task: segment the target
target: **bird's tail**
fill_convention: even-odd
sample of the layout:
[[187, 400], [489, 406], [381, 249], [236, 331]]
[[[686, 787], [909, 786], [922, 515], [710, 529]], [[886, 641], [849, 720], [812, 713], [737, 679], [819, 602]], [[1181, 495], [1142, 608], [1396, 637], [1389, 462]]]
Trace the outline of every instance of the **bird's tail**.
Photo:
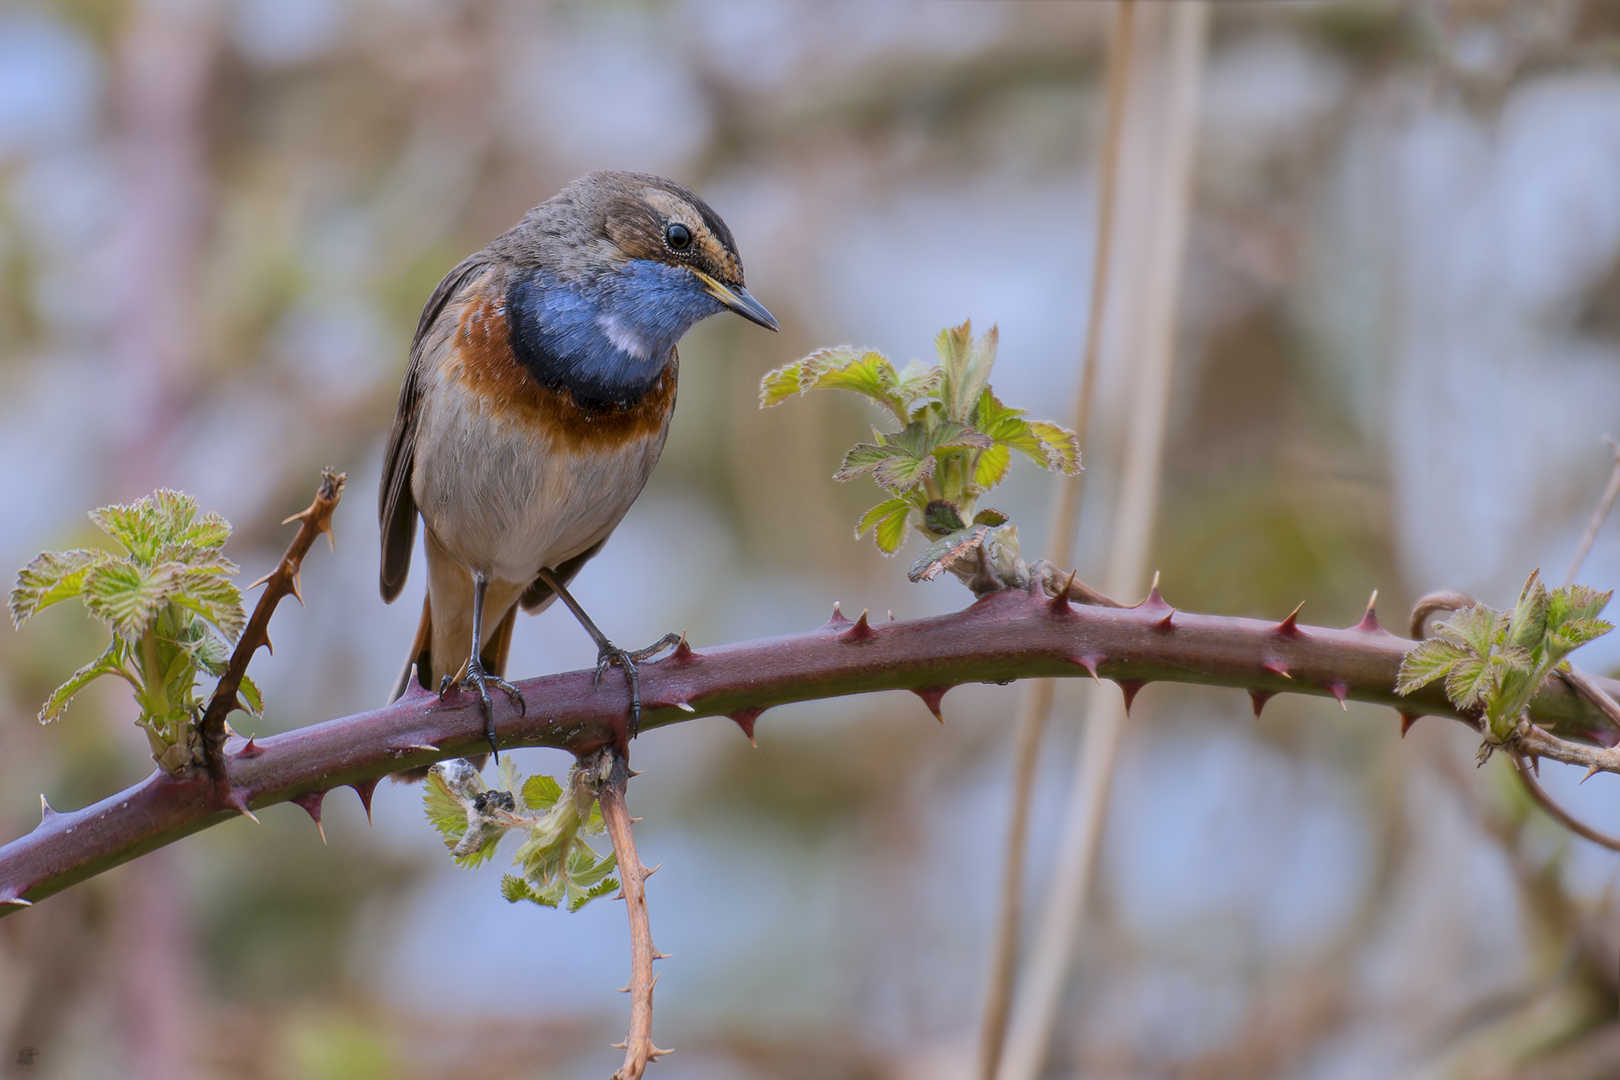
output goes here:
[[[414, 674], [424, 689], [436, 690], [443, 675], [454, 674], [458, 679], [467, 666], [463, 660], [457, 671], [439, 670], [435, 665], [431, 647], [433, 626], [430, 597], [425, 596], [422, 614], [413, 644], [388, 700], [390, 704], [399, 699], [406, 691]], [[487, 673], [503, 678], [508, 662], [518, 604], [513, 604], [481, 651], [480, 660]], [[403, 783], [418, 783], [427, 776], [426, 767], [391, 774], [391, 779]], [[469, 759], [477, 769], [482, 767], [488, 755], [480, 755]]]
[[[431, 647], [433, 628], [430, 597], [425, 596], [422, 614], [411, 649], [390, 693], [387, 703], [391, 704], [405, 694], [414, 671], [423, 689], [436, 690], [444, 673], [459, 676], [465, 671], [465, 660], [455, 672], [436, 669]], [[480, 655], [481, 663], [486, 673], [504, 678], [508, 662], [513, 631], [518, 608], [515, 604], [506, 614], [485, 645]]]

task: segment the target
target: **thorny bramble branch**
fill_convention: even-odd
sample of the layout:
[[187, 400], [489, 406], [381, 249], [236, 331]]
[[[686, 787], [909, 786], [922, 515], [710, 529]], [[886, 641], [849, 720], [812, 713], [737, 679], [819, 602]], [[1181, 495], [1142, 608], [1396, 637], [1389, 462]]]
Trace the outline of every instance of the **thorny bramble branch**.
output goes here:
[[[705, 716], [728, 715], [749, 735], [763, 710], [785, 703], [894, 689], [912, 690], [934, 710], [947, 689], [964, 683], [1088, 675], [1116, 680], [1130, 700], [1149, 681], [1174, 681], [1245, 689], [1257, 709], [1278, 692], [1297, 692], [1391, 706], [1409, 723], [1419, 715], [1459, 716], [1437, 685], [1402, 698], [1393, 689], [1410, 641], [1386, 632], [1371, 614], [1346, 630], [1302, 625], [1294, 614], [1279, 622], [1174, 611], [1156, 591], [1134, 608], [1091, 607], [1014, 588], [986, 596], [959, 613], [871, 624], [865, 614], [854, 623], [838, 612], [820, 629], [791, 636], [675, 653], [643, 668], [644, 730]], [[251, 810], [292, 800], [318, 820], [323, 797], [334, 787], [352, 786], [367, 804], [379, 778], [390, 773], [480, 751], [485, 742], [477, 700], [454, 691], [442, 703], [436, 694], [419, 690], [382, 709], [319, 723], [257, 741], [229, 738], [225, 754], [229, 783]], [[37, 899], [236, 815], [217, 806], [207, 776], [178, 778], [159, 773], [110, 798], [72, 813], [49, 812], [34, 831], [0, 848], [0, 910]], [[557, 746], [581, 756], [626, 743], [627, 691], [617, 684], [593, 687], [591, 671], [580, 671], [524, 681], [520, 685], [532, 706], [526, 718], [508, 703], [496, 702], [495, 723], [502, 746]], [[1620, 743], [1620, 726], [1561, 681], [1549, 680], [1531, 702], [1536, 722], [1550, 733], [1608, 746]], [[1600, 768], [1620, 773], [1620, 754], [1559, 741], [1559, 753], [1601, 757]], [[1620, 681], [1593, 678], [1609, 694], [1620, 691]], [[1525, 751], [1555, 758], [1553, 750], [1527, 747]]]
[[242, 707], [238, 693], [252, 657], [260, 646], [273, 649], [268, 632], [269, 621], [281, 599], [290, 594], [302, 602], [300, 591], [300, 568], [317, 535], [324, 533], [335, 551], [335, 542], [330, 520], [340, 498], [347, 475], [325, 468], [314, 501], [302, 512], [284, 520], [283, 525], [298, 521], [300, 529], [275, 569], [249, 587], [266, 586], [223, 674], [220, 678], [197, 728], [218, 807], [232, 809], [251, 817], [246, 793], [230, 786], [225, 751], [227, 732], [226, 718], [232, 710]]

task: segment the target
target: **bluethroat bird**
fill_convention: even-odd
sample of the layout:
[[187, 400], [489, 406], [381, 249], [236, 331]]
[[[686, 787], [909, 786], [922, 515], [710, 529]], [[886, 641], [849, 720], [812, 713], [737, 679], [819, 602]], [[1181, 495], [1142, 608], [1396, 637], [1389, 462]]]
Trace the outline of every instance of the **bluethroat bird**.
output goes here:
[[576, 180], [444, 276], [420, 316], [386, 454], [379, 499], [382, 597], [392, 603], [407, 581], [419, 513], [425, 527], [427, 592], [415, 641], [390, 701], [404, 693], [413, 665], [422, 686], [445, 693], [458, 679], [479, 694], [489, 745], [497, 749], [488, 686], [498, 687], [522, 708], [522, 695], [504, 676], [517, 609], [535, 614], [560, 597], [599, 646], [597, 679], [610, 664], [623, 668], [631, 689], [631, 734], [639, 723], [639, 689], [634, 665], [679, 640], [671, 634], [646, 650], [625, 651], [610, 643], [566, 588], [603, 545], [641, 491], [665, 444], [676, 396], [678, 342], [696, 321], [729, 310], [774, 331], [778, 322], [747, 290], [732, 233], [706, 202], [680, 183], [648, 174], [598, 171]]

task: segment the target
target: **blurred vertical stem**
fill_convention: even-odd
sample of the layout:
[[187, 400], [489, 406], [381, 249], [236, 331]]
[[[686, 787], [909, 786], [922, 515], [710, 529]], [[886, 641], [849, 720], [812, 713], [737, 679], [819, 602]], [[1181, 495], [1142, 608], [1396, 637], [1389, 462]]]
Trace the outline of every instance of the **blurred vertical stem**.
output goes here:
[[[999, 912], [994, 934], [982, 1025], [978, 1076], [983, 1080], [994, 1080], [1004, 1046], [1020, 933], [1028, 822], [1040, 744], [1055, 693], [1052, 680], [1027, 681], [1021, 696], [1014, 751], [1013, 804], [1004, 857]], [[1118, 169], [1120, 131], [1129, 76], [1136, 0], [1119, 0], [1109, 49], [1103, 142], [1099, 159], [1096, 233], [1087, 330], [1072, 424], [1080, 447], [1086, 447], [1103, 324], [1108, 301]], [[1048, 529], [1048, 549], [1056, 566], [1070, 566], [1075, 546], [1085, 472], [1058, 477], [1058, 499], [1054, 502]]]
[[[1127, 291], [1130, 315], [1124, 328], [1134, 347], [1119, 353], [1137, 361], [1105, 592], [1118, 598], [1139, 595], [1144, 587], [1153, 529], [1175, 339], [1176, 313], [1184, 252], [1196, 107], [1208, 14], [1203, 0], [1153, 8], [1154, 24], [1135, 46], [1161, 52], [1159, 63], [1137, 65], [1136, 88], [1157, 93], [1134, 93], [1123, 168], [1134, 175], [1125, 190], [1141, 194], [1128, 200], [1122, 231], [1131, 249], [1144, 254], [1131, 268]], [[1034, 1080], [1044, 1062], [1079, 932], [1099, 843], [1125, 709], [1119, 694], [1093, 700], [1073, 784], [1064, 830], [1029, 967], [1021, 983], [1017, 1011], [997, 1075], [1003, 1080]]]
[[1608, 443], [1614, 453], [1614, 462], [1609, 480], [1563, 583], [1565, 587], [1573, 585], [1586, 556], [1620, 492], [1620, 444], [1611, 439]]
[[[208, 189], [203, 115], [219, 50], [219, 20], [211, 5], [145, 0], [128, 5], [117, 49], [115, 83], [116, 144], [125, 206], [112, 244], [119, 285], [111, 351], [115, 361], [110, 383], [118, 420], [111, 442], [115, 494], [157, 487], [168, 463], [195, 357], [197, 262]], [[179, 854], [167, 850], [128, 868], [124, 890], [133, 900], [113, 904], [112, 956], [122, 1023], [123, 1075], [142, 1080], [183, 1080], [196, 1074], [192, 1053], [206, 1014], [197, 1008], [195, 927], [189, 886]], [[148, 708], [169, 711], [153, 630], [142, 645]]]

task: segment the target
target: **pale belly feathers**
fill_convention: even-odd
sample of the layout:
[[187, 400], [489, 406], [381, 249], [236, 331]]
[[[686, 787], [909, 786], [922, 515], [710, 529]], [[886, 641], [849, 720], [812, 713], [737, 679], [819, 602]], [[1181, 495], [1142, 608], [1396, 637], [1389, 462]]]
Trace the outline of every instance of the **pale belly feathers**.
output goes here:
[[637, 498], [660, 455], [668, 433], [668, 420], [652, 434], [605, 446], [555, 447], [544, 432], [496, 413], [484, 400], [442, 385], [423, 396], [411, 490], [425, 524], [445, 551], [461, 565], [481, 570], [492, 579], [527, 586], [542, 568], [553, 567], [592, 546], [614, 529]]

